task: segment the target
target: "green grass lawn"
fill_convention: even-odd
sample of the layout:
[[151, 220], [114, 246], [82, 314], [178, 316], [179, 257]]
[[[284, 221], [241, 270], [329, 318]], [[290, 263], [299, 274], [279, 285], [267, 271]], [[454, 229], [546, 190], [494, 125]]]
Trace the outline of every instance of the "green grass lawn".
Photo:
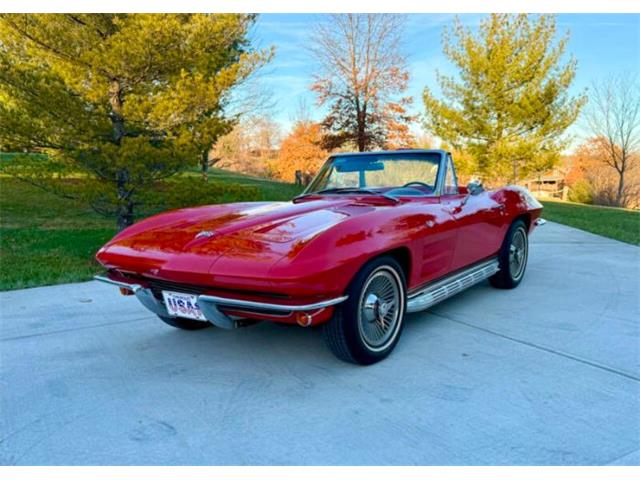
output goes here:
[[0, 177], [0, 289], [4, 290], [84, 280], [88, 279], [100, 269], [93, 259], [96, 249], [114, 234], [113, 221], [102, 218], [89, 209], [69, 200], [65, 200], [8, 177]]
[[[102, 269], [93, 258], [97, 249], [115, 234], [115, 220], [102, 217], [87, 207], [70, 200], [61, 198], [9, 177], [0, 176], [0, 290], [6, 290], [88, 280]], [[209, 174], [211, 184], [218, 182], [252, 186], [258, 189], [262, 200], [287, 200], [300, 193], [300, 188], [294, 185], [270, 181], [214, 169]]]
[[640, 246], [640, 212], [626, 209], [596, 206], [556, 201], [543, 201], [544, 209], [542, 214], [543, 218], [600, 235]]
[[[302, 188], [291, 183], [278, 182], [263, 178], [254, 177], [216, 168], [209, 169], [209, 181], [215, 182], [215, 181], [238, 184], [245, 186], [252, 186], [258, 188], [262, 194], [265, 200], [288, 200], [301, 193]], [[194, 175], [201, 176], [200, 172], [187, 172], [187, 175]]]

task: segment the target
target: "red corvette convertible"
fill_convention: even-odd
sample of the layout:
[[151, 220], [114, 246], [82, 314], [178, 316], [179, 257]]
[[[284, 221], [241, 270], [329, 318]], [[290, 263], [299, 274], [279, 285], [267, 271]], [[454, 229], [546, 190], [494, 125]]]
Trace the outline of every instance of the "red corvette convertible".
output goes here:
[[528, 257], [528, 233], [544, 222], [540, 217], [542, 206], [525, 189], [512, 186], [486, 192], [478, 182], [459, 187], [450, 153], [439, 150], [400, 150], [368, 153], [344, 153], [331, 156], [302, 195], [288, 202], [253, 202], [194, 207], [168, 212], [143, 220], [119, 233], [97, 253], [97, 260], [109, 270], [97, 279], [115, 285], [126, 295], [135, 295], [142, 304], [171, 326], [191, 330], [214, 326], [229, 329], [264, 320], [310, 326], [322, 325], [326, 344], [339, 359], [367, 365], [385, 358], [398, 342], [406, 313], [423, 310], [487, 278], [497, 288], [514, 288], [522, 281]]

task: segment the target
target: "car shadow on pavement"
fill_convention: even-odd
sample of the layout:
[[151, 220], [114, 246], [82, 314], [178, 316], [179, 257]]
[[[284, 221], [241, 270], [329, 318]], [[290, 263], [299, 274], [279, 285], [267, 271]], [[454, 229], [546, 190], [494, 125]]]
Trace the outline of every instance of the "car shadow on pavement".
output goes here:
[[[292, 365], [301, 363], [329, 369], [357, 368], [335, 358], [324, 344], [321, 327], [303, 328], [296, 325], [283, 325], [267, 322], [232, 330], [223, 330], [213, 327], [197, 331], [185, 331], [177, 330], [165, 325], [159, 321], [144, 322], [147, 334], [142, 337], [132, 335], [130, 338], [131, 346], [122, 353], [127, 357], [126, 363], [135, 369], [176, 369], [181, 370], [194, 368], [201, 369], [214, 365], [227, 364], [230, 368], [258, 366], [262, 369], [279, 365]], [[427, 311], [407, 315], [402, 336], [399, 343], [386, 362], [397, 356], [401, 356], [406, 348], [418, 347], [422, 339], [429, 337], [430, 331], [448, 320], [431, 314]], [[162, 359], [162, 365], [157, 365], [158, 359]]]

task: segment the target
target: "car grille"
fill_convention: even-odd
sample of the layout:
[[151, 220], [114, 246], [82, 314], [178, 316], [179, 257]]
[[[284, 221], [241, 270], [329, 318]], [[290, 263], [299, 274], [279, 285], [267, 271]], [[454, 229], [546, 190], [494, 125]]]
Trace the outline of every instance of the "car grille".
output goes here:
[[148, 283], [151, 290], [156, 297], [162, 297], [162, 290], [198, 295], [203, 294], [206, 288], [194, 285], [184, 284], [161, 280], [155, 279], [145, 279]]
[[162, 300], [162, 290], [198, 295], [208, 292], [220, 292], [221, 294], [228, 293], [239, 295], [249, 295], [265, 299], [286, 299], [291, 298], [287, 295], [268, 292], [262, 292], [227, 289], [216, 287], [212, 287], [174, 282], [170, 281], [119, 272], [119, 274], [133, 281], [141, 281], [148, 284], [150, 289], [156, 298]]

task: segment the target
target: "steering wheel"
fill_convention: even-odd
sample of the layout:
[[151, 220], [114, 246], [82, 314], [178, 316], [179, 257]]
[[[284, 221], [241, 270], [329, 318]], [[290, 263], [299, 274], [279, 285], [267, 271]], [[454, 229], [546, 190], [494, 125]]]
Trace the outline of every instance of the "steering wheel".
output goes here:
[[417, 181], [411, 181], [402, 186], [404, 187], [402, 188], [408, 187], [412, 185], [418, 185], [426, 188], [430, 190], [433, 190], [433, 187], [423, 182]]

